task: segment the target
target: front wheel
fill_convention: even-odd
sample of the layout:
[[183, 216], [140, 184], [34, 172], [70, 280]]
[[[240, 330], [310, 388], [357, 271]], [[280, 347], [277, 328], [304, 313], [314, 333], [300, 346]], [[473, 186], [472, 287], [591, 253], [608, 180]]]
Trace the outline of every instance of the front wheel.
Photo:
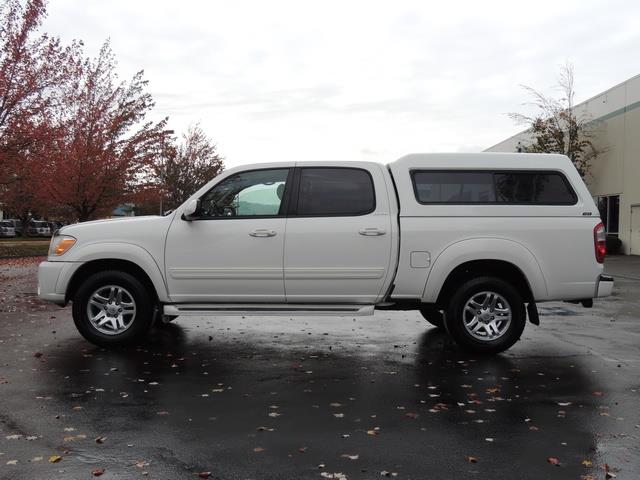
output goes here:
[[505, 351], [518, 341], [524, 329], [526, 318], [524, 301], [520, 293], [508, 283], [498, 278], [490, 277], [478, 277], [465, 282], [451, 297], [447, 311], [445, 321], [447, 329], [458, 345], [464, 350], [477, 353], [493, 354]]
[[84, 338], [98, 346], [109, 347], [130, 344], [141, 340], [147, 335], [152, 324], [153, 318], [153, 303], [150, 293], [141, 282], [129, 273], [118, 271], [106, 271], [96, 273], [88, 277], [74, 295], [72, 312], [75, 325]]

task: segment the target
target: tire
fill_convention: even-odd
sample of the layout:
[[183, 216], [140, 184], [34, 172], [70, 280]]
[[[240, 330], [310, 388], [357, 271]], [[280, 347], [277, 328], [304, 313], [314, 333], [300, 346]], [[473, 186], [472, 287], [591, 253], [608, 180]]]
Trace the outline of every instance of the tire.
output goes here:
[[152, 325], [153, 319], [153, 307], [154, 303], [152, 295], [139, 280], [132, 275], [121, 271], [113, 270], [94, 273], [85, 279], [73, 298], [72, 313], [75, 325], [83, 337], [90, 342], [101, 347], [115, 347], [139, 342], [146, 337]]
[[459, 346], [465, 351], [484, 354], [495, 354], [505, 351], [519, 340], [524, 329], [526, 321], [525, 307], [523, 297], [513, 286], [501, 279], [493, 277], [477, 277], [467, 281], [461, 285], [451, 298], [446, 312], [445, 323], [447, 330]]
[[436, 327], [440, 329], [445, 329], [444, 320], [444, 316], [442, 312], [432, 307], [422, 307], [419, 311], [426, 321]]

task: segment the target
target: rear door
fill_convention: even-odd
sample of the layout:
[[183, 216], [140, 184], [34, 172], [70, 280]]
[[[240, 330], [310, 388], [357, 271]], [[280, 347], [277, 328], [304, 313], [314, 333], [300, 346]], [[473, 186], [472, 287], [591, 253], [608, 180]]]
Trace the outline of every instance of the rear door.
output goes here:
[[392, 232], [389, 202], [380, 166], [368, 164], [361, 167], [302, 166], [296, 169], [294, 176], [293, 202], [287, 219], [284, 258], [285, 295], [288, 303], [375, 303], [381, 294], [389, 270], [392, 242]]

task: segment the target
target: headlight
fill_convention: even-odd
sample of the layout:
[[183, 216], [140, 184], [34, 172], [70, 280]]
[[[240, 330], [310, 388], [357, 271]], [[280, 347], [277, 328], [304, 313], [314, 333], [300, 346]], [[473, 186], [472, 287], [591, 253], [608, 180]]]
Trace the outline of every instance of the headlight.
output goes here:
[[50, 244], [49, 253], [50, 256], [60, 256], [67, 252], [76, 242], [76, 240], [74, 237], [67, 235], [61, 235], [59, 236], [53, 237]]

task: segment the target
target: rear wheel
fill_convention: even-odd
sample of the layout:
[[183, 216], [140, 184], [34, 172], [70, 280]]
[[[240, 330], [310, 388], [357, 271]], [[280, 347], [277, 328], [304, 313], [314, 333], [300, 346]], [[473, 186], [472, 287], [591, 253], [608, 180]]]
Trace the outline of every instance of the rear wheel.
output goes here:
[[425, 319], [431, 324], [437, 328], [444, 329], [444, 316], [442, 312], [433, 307], [424, 306], [420, 308], [420, 312]]
[[116, 346], [129, 344], [142, 340], [147, 334], [152, 324], [153, 318], [153, 303], [151, 295], [141, 282], [129, 273], [118, 271], [105, 271], [96, 273], [88, 277], [74, 295], [72, 311], [75, 325], [84, 338], [97, 345], [104, 347]]
[[498, 278], [492, 277], [479, 277], [466, 281], [451, 297], [445, 320], [447, 329], [458, 345], [464, 350], [479, 353], [493, 354], [501, 352], [511, 347], [520, 337], [524, 329], [526, 318], [524, 301], [520, 293], [508, 283]]

